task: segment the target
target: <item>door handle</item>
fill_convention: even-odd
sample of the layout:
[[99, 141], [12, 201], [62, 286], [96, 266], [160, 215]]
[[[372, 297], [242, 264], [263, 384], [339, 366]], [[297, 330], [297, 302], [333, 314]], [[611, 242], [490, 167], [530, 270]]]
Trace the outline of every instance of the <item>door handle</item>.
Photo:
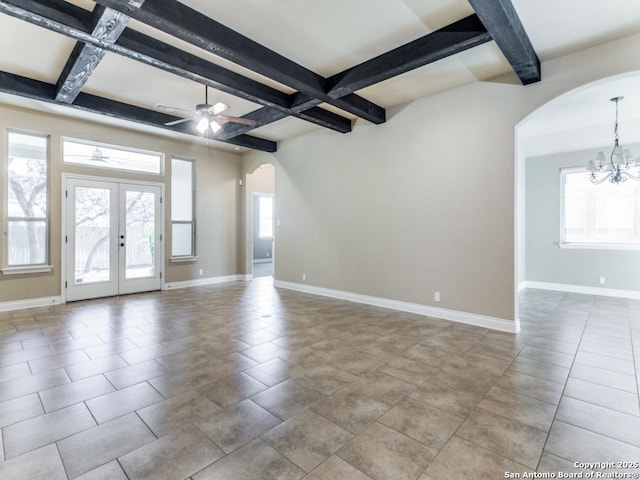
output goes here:
[[120, 244], [120, 247], [124, 247], [125, 245], [124, 241], [123, 243], [122, 241]]

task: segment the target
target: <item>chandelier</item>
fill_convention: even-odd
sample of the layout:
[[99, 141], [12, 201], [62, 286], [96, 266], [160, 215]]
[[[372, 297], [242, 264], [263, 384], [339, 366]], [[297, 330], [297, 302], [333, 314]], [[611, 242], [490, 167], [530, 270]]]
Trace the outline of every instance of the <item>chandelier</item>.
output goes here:
[[[597, 153], [595, 160], [589, 160], [587, 164], [587, 170], [590, 174], [590, 182], [597, 185], [607, 181], [613, 184], [618, 184], [625, 181], [629, 178], [640, 181], [640, 159], [633, 161], [631, 153], [628, 149], [624, 149], [619, 143], [618, 126], [618, 114], [619, 102], [625, 97], [620, 96], [609, 99], [615, 103], [616, 107], [615, 128], [614, 129], [615, 140], [614, 147], [608, 160], [603, 151]], [[630, 173], [632, 168], [637, 168], [635, 174]]]

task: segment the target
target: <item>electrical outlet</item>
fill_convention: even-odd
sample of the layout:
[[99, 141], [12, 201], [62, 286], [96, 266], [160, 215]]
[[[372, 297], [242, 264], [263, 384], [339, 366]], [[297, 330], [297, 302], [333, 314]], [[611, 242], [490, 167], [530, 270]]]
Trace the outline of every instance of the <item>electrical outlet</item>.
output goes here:
[[440, 302], [440, 292], [435, 292], [434, 295], [434, 301], [436, 302]]
[[303, 273], [302, 276], [302, 280], [305, 281], [306, 281], [306, 273]]
[[606, 283], [606, 279], [605, 276], [599, 276], [599, 282], [600, 284], [604, 284]]
[[204, 272], [203, 273], [203, 269], [199, 269], [199, 275], [202, 276]]

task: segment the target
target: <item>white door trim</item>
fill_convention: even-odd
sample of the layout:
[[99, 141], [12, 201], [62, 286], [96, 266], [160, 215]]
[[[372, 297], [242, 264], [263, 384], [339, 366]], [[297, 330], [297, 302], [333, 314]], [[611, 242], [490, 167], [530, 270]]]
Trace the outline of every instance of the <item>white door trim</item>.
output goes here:
[[122, 178], [66, 173], [62, 173], [61, 203], [61, 278], [61, 303], [67, 303], [65, 283], [67, 280], [67, 251], [65, 239], [68, 234], [67, 229], [67, 204], [66, 200], [67, 184], [68, 179], [73, 179], [94, 181], [109, 182], [120, 184], [127, 184], [137, 186], [148, 186], [159, 187], [161, 194], [160, 217], [159, 221], [160, 227], [161, 241], [157, 251], [160, 256], [161, 282], [161, 288], [164, 283], [165, 275], [165, 227], [165, 198], [165, 182], [157, 182], [134, 180]]

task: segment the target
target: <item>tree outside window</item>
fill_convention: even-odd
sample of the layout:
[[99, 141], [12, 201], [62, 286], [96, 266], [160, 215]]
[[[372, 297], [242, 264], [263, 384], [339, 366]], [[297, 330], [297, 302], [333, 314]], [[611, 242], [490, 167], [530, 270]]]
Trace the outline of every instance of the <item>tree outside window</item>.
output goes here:
[[7, 219], [6, 229], [7, 243], [7, 266], [18, 266], [47, 264], [48, 213], [47, 170], [47, 136], [14, 132], [8, 132], [8, 162]]

